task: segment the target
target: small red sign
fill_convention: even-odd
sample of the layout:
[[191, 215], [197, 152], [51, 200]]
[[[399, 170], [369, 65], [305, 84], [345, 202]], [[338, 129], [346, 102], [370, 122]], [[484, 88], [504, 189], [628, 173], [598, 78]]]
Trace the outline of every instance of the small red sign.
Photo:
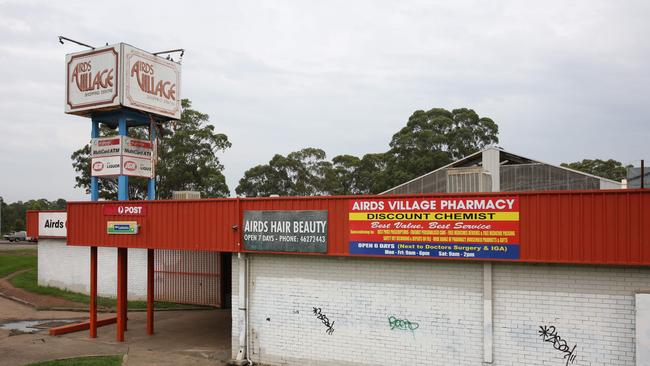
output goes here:
[[98, 146], [106, 146], [119, 145], [121, 141], [120, 140], [119, 138], [114, 138], [116, 139], [105, 140], [101, 140], [97, 142]]
[[137, 168], [137, 164], [133, 161], [132, 161], [128, 160], [130, 161], [125, 161], [123, 165], [126, 170], [131, 171], [135, 171]]
[[129, 143], [132, 146], [136, 147], [140, 147], [150, 149], [152, 148], [152, 144], [151, 143], [147, 141], [135, 140], [130, 140]]
[[146, 216], [147, 211], [145, 206], [140, 205], [118, 204], [107, 204], [103, 206], [104, 216]]

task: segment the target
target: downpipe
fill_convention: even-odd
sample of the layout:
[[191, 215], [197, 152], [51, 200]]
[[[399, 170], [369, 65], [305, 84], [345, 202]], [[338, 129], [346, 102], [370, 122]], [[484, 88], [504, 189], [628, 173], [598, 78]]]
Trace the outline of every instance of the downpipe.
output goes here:
[[249, 266], [249, 259], [246, 254], [238, 253], [238, 283], [239, 287], [238, 296], [238, 311], [239, 345], [239, 350], [235, 359], [231, 361], [227, 364], [240, 366], [245, 365], [253, 365], [248, 353], [249, 347], [249, 314], [248, 310], [249, 302], [249, 279], [249, 275], [250, 271]]

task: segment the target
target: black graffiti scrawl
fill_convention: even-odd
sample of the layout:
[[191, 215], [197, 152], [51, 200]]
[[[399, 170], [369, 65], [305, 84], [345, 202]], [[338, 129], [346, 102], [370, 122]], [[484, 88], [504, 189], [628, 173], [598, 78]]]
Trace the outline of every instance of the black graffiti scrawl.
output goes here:
[[540, 329], [538, 332], [539, 336], [544, 340], [542, 341], [552, 343], [554, 348], [564, 354], [563, 358], [567, 360], [565, 364], [567, 366], [575, 361], [576, 357], [576, 353], [575, 351], [577, 344], [570, 349], [566, 341], [561, 338], [557, 333], [556, 327], [552, 326], [548, 326], [544, 325], [539, 327]]
[[333, 326], [335, 322], [333, 320], [331, 323], [326, 315], [322, 314], [322, 310], [321, 308], [313, 307], [313, 314], [328, 328], [325, 330], [326, 334], [331, 335], [333, 334], [334, 330]]

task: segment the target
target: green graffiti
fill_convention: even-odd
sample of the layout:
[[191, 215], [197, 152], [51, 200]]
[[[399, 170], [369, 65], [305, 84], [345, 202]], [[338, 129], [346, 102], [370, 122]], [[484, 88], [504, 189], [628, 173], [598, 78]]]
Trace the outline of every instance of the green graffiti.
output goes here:
[[414, 331], [419, 328], [419, 323], [411, 321], [407, 319], [399, 319], [396, 317], [391, 315], [388, 318], [389, 325], [391, 330], [396, 330], [410, 331], [415, 338]]

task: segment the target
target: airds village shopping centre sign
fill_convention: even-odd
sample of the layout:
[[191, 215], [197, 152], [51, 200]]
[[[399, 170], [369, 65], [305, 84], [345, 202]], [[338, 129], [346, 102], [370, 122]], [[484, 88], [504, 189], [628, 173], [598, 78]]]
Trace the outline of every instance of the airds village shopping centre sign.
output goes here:
[[181, 107], [180, 96], [181, 68], [180, 64], [154, 55], [123, 43], [66, 55], [66, 90], [65, 113], [88, 116], [92, 111], [117, 109], [125, 107], [173, 119], [180, 119]]

